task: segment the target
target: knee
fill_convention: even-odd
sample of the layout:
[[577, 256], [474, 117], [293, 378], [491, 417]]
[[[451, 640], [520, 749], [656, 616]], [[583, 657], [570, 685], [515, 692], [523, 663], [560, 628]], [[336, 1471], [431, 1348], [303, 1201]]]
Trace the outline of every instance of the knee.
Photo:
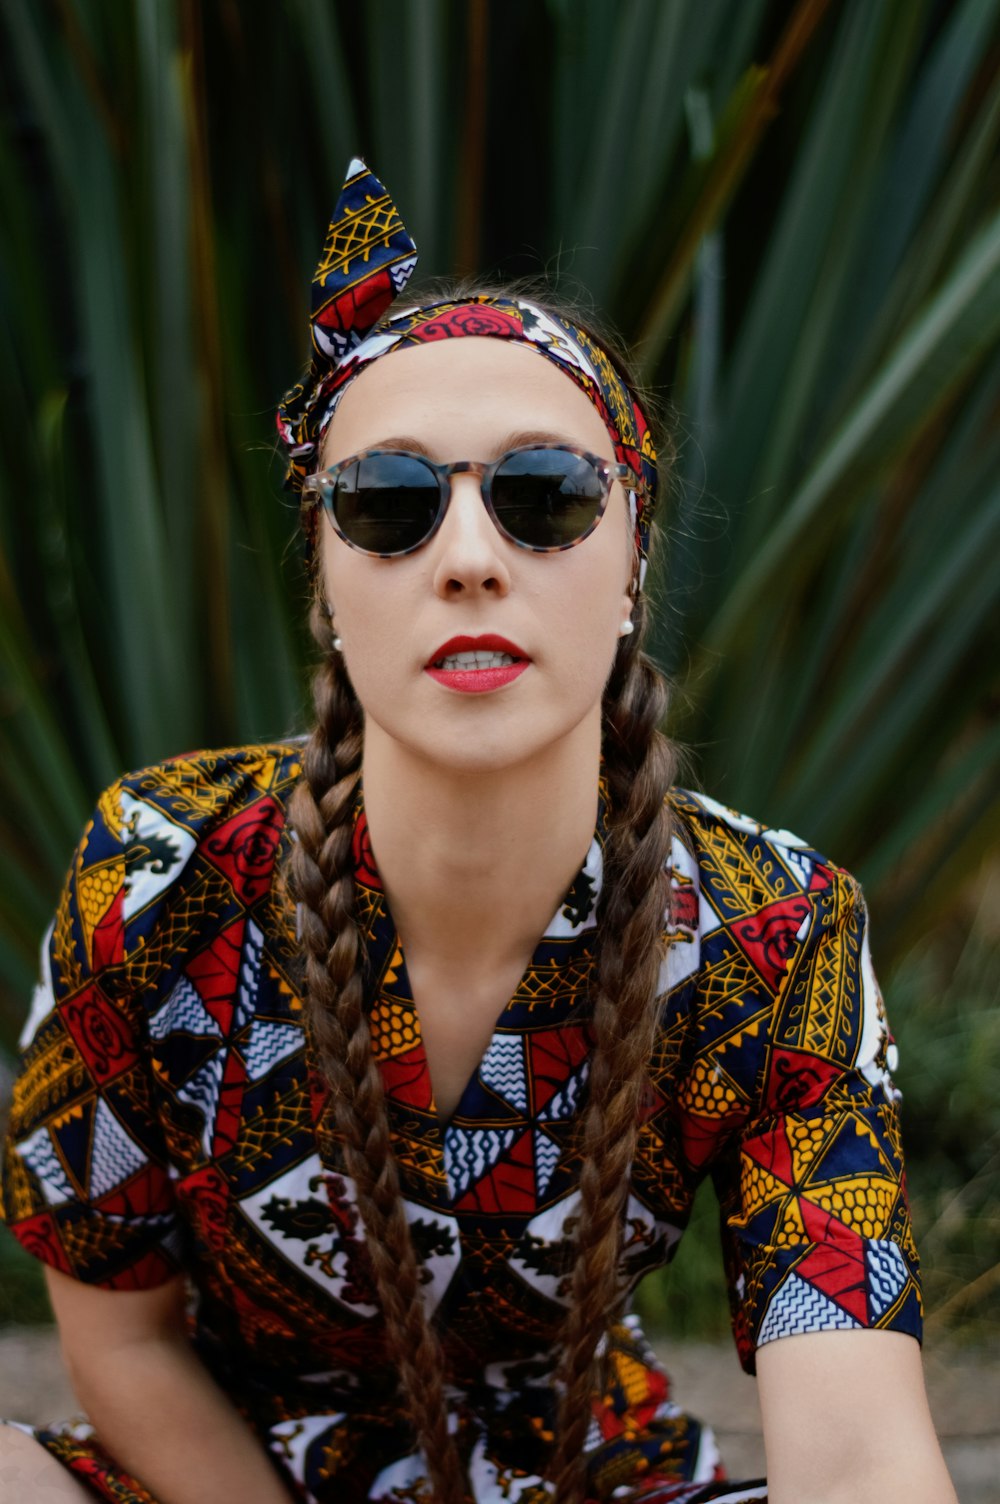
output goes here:
[[94, 1504], [94, 1495], [82, 1485], [30, 1435], [9, 1424], [0, 1422], [0, 1504], [74, 1504]]

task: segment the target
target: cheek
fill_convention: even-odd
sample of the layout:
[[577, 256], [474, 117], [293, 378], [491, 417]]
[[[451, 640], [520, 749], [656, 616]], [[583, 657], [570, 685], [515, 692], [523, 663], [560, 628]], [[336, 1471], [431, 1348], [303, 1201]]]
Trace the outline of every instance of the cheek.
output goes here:
[[556, 648], [565, 682], [575, 684], [583, 696], [600, 694], [608, 675], [617, 649], [619, 627], [623, 616], [625, 587], [623, 566], [616, 550], [613, 556], [580, 561], [582, 567], [568, 572], [557, 588], [550, 588], [547, 615], [552, 624]]
[[327, 539], [324, 552], [324, 580], [327, 598], [333, 609], [337, 630], [344, 642], [344, 653], [355, 687], [360, 690], [356, 676], [364, 673], [367, 658], [384, 659], [391, 630], [392, 592], [379, 589], [373, 574], [372, 563], [352, 551], [336, 539]]

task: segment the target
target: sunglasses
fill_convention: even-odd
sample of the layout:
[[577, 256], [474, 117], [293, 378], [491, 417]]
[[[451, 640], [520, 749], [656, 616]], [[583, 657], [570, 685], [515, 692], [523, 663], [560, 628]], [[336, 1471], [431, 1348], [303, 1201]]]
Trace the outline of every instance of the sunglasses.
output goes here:
[[618, 479], [639, 490], [642, 482], [625, 463], [613, 463], [570, 445], [546, 445], [511, 450], [490, 463], [466, 460], [440, 465], [421, 455], [403, 450], [371, 449], [306, 478], [303, 487], [303, 504], [322, 503], [340, 539], [359, 552], [382, 558], [404, 556], [423, 546], [441, 525], [451, 497], [451, 476], [468, 472], [479, 477], [483, 502], [498, 531], [517, 547], [544, 553], [565, 550], [583, 541], [595, 529], [606, 508], [612, 484]]

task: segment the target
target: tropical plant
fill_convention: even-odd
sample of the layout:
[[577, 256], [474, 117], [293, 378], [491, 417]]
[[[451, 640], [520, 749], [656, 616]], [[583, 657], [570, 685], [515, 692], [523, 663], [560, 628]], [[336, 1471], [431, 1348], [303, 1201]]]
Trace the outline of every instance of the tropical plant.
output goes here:
[[269, 455], [273, 404], [304, 358], [305, 292], [343, 167], [359, 147], [390, 185], [420, 246], [422, 272], [539, 270], [585, 291], [634, 344], [646, 379], [670, 397], [680, 447], [653, 586], [659, 604], [653, 648], [676, 681], [674, 724], [710, 793], [806, 835], [863, 878], [884, 975], [951, 914], [1000, 826], [996, 656], [990, 633], [1000, 539], [1000, 192], [1000, 0], [417, 0], [287, 0], [283, 5], [185, 0], [5, 0], [0, 19], [4, 127], [0, 140], [0, 642], [0, 839], [0, 1038], [9, 1050], [67, 856], [97, 790], [119, 771], [189, 747], [273, 736], [302, 723], [305, 649], [294, 515]]

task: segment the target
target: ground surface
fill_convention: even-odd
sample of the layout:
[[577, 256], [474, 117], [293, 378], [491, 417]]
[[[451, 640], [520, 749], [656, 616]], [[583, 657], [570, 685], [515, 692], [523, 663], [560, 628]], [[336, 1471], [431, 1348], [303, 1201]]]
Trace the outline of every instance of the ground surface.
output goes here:
[[[929, 1347], [925, 1363], [932, 1411], [961, 1504], [1000, 1504], [1000, 1363], [995, 1356], [982, 1351]], [[755, 1383], [740, 1372], [732, 1347], [685, 1342], [660, 1351], [672, 1378], [676, 1398], [693, 1413], [707, 1419], [725, 1417], [726, 1425], [715, 1427], [730, 1474], [736, 1478], [762, 1475], [764, 1468]], [[0, 1416], [35, 1423], [72, 1414], [77, 1408], [61, 1368], [55, 1334], [46, 1328], [0, 1328]]]

